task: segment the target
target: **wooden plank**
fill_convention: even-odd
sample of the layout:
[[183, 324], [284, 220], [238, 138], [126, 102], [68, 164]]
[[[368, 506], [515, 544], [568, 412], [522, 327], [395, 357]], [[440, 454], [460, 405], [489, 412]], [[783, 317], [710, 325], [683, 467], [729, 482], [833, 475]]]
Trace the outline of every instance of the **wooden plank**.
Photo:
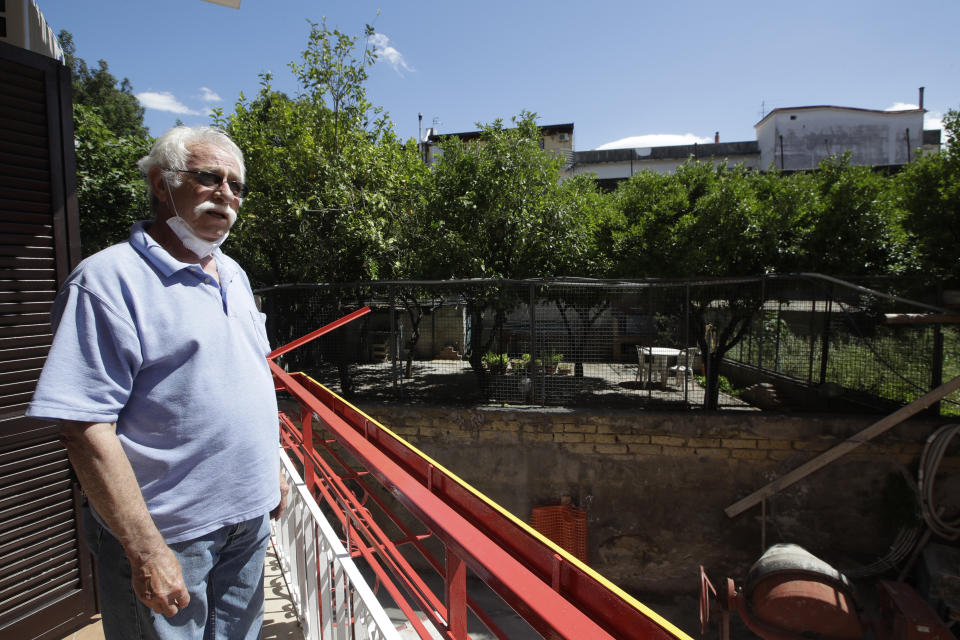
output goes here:
[[732, 518], [760, 502], [763, 498], [768, 497], [797, 482], [863, 444], [923, 410], [960, 388], [960, 377], [959, 375], [902, 408], [852, 436], [840, 444], [830, 449], [790, 472], [726, 508], [725, 512], [728, 517]]

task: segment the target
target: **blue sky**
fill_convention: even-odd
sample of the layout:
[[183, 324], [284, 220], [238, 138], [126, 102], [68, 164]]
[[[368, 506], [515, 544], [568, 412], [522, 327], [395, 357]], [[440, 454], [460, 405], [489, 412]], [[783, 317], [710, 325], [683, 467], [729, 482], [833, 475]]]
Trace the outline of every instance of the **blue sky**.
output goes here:
[[[387, 110], [400, 138], [417, 137], [420, 111], [425, 129], [436, 122], [439, 132], [474, 131], [476, 123], [510, 118], [525, 110], [537, 112], [540, 124], [575, 123], [575, 149], [585, 150], [634, 136], [689, 136], [653, 139], [652, 145], [712, 140], [716, 130], [722, 141], [754, 140], [754, 126], [772, 108], [825, 104], [875, 109], [918, 104], [918, 87], [926, 86], [927, 128], [939, 128], [938, 117], [948, 109], [960, 109], [960, 49], [955, 42], [960, 13], [958, 0], [929, 0], [915, 5], [894, 0], [712, 1], [693, 0], [645, 1], [489, 0], [485, 2], [357, 0], [242, 0], [239, 11], [198, 0], [36, 0], [54, 31], [71, 30], [79, 55], [92, 64], [103, 58], [118, 78], [127, 77], [146, 108], [146, 123], [155, 136], [180, 119], [189, 124], [207, 123], [212, 105], [230, 111], [241, 92], [253, 97], [259, 86], [258, 73], [272, 71], [276, 88], [293, 93], [297, 90], [287, 64], [298, 58], [305, 45], [311, 19], [355, 36], [371, 23], [380, 55], [367, 84], [369, 100]], [[651, 139], [626, 143], [630, 146], [651, 146]]]

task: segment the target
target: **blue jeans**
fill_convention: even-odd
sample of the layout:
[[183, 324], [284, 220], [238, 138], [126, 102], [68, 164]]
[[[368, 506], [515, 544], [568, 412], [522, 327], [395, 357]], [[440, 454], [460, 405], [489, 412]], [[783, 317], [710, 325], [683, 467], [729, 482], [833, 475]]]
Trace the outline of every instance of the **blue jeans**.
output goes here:
[[267, 515], [216, 530], [196, 539], [169, 545], [181, 563], [185, 583], [190, 596], [190, 604], [170, 618], [155, 613], [137, 599], [132, 587], [130, 566], [122, 547], [113, 535], [95, 520], [88, 509], [84, 509], [84, 531], [87, 544], [95, 558], [97, 583], [105, 638], [109, 640], [258, 640], [262, 626], [264, 603], [264, 558], [270, 529]]

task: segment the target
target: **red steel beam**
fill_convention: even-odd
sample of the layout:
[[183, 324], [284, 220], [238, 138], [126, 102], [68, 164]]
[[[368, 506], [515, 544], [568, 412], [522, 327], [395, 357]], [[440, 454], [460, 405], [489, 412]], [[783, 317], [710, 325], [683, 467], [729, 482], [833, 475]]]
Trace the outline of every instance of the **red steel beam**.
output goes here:
[[[571, 640], [616, 640], [613, 636], [564, 598], [455, 510], [408, 473], [279, 367], [270, 360], [270, 367], [287, 388], [313, 411], [349, 452], [360, 462], [446, 545], [448, 552], [456, 553], [481, 579], [489, 585], [530, 624], [542, 634], [555, 634]], [[619, 637], [649, 637], [643, 634]]]
[[274, 350], [266, 356], [268, 360], [273, 360], [277, 357], [299, 347], [364, 315], [371, 312], [370, 306], [365, 306], [308, 334]]
[[[571, 555], [536, 532], [412, 446], [315, 381], [302, 374], [293, 374], [292, 379], [352, 431], [398, 467], [406, 481], [423, 489], [454, 509], [466, 522], [521, 564], [547, 586], [555, 586], [556, 591], [576, 608], [584, 612], [610, 635], [602, 637], [629, 638], [690, 638], [686, 634], [641, 603], [635, 600]], [[367, 466], [383, 483], [384, 479], [373, 467]], [[340, 441], [343, 435], [332, 429]], [[514, 607], [514, 602], [501, 594]]]
[[[357, 472], [330, 446], [328, 441], [321, 441], [328, 455], [339, 464], [344, 472], [338, 473], [322, 458], [316, 455], [315, 450], [304, 453], [298, 447], [304, 447], [311, 414], [307, 409], [301, 423], [302, 433], [296, 431], [292, 421], [281, 411], [282, 437], [286, 447], [302, 462], [306, 459], [313, 459], [313, 464], [304, 467], [312, 470], [315, 465], [321, 472], [325, 482], [307, 485], [321, 495], [343, 525], [349, 516], [340, 507], [341, 502], [357, 514], [363, 514], [369, 511], [358, 497], [342, 483], [345, 478], [357, 484], [402, 533], [404, 537], [398, 541], [391, 540], [377, 524], [375, 520], [370, 520], [369, 525], [363, 532], [370, 548], [382, 554], [394, 573], [389, 574], [378, 568], [378, 563], [369, 557], [364, 556], [381, 579], [392, 582], [388, 575], [397, 575], [410, 596], [416, 600], [423, 611], [430, 616], [434, 610], [443, 614], [449, 607], [439, 602], [426, 585], [409, 566], [397, 547], [403, 544], [412, 544], [442, 578], [447, 577], [445, 568], [422, 542], [421, 538], [432, 537], [432, 533], [417, 535], [381, 500], [363, 478], [369, 472]], [[468, 593], [466, 599], [467, 606], [498, 640], [509, 640], [507, 635]], [[329, 485], [338, 488], [336, 496], [331, 495]]]
[[[439, 629], [445, 625], [446, 607], [436, 599], [416, 573], [396, 550], [378, 543], [378, 539], [387, 539], [375, 523], [364, 518], [365, 510], [333, 471], [297, 434], [293, 424], [287, 416], [281, 414], [283, 427], [281, 434], [285, 449], [291, 452], [307, 470], [317, 466], [324, 480], [308, 487], [311, 492], [317, 491], [325, 502], [335, 513], [344, 529], [353, 528], [364, 537], [360, 540], [351, 537], [348, 547], [355, 547], [373, 570], [390, 595], [410, 621], [420, 637], [426, 639], [432, 637], [423, 625], [401, 588], [414, 599], [419, 607]], [[398, 586], [391, 576], [397, 576], [403, 584]], [[348, 553], [354, 556], [353, 548], [347, 548]], [[371, 539], [373, 544], [364, 544]], [[390, 569], [383, 568], [385, 562]]]
[[314, 412], [343, 446], [446, 545], [448, 552], [453, 552], [540, 632], [575, 639], [652, 638], [688, 638], [681, 631], [638, 603], [632, 603], [578, 561], [460, 481], [368, 417], [310, 379], [298, 374], [296, 380], [271, 361], [273, 373], [289, 391]]

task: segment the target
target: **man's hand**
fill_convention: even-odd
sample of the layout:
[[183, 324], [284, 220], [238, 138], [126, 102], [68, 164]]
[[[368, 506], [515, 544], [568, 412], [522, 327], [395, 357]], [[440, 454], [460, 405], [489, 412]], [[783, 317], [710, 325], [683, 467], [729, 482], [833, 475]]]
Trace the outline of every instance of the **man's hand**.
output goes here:
[[270, 518], [273, 520], [278, 520], [286, 508], [287, 498], [289, 487], [283, 475], [280, 476], [280, 490], [281, 496], [279, 504], [274, 509], [270, 511]]
[[154, 612], [170, 617], [189, 605], [190, 597], [183, 580], [181, 566], [175, 555], [165, 544], [153, 551], [140, 555], [131, 560], [133, 590], [138, 598]]

